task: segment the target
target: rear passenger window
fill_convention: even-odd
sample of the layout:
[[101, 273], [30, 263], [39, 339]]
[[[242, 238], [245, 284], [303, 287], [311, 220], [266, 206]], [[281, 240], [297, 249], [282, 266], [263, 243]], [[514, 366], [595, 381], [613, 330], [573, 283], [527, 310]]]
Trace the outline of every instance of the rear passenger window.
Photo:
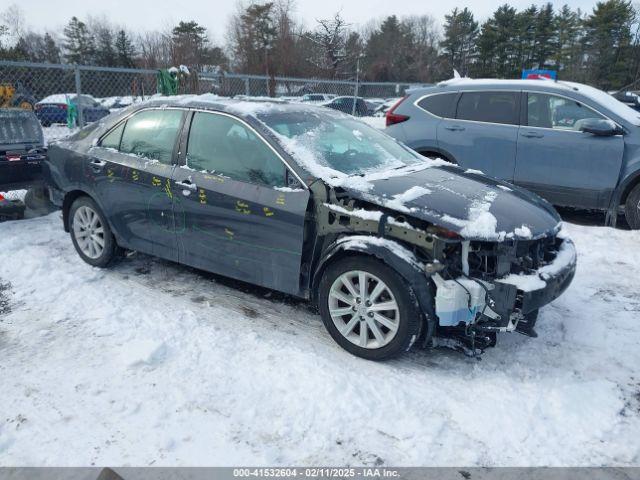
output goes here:
[[418, 104], [420, 107], [432, 114], [441, 117], [448, 118], [452, 116], [454, 104], [457, 93], [448, 93], [442, 94], [431, 95], [420, 100]]
[[518, 100], [519, 96], [517, 92], [492, 92], [464, 92], [458, 102], [456, 118], [463, 120], [518, 125]]
[[151, 160], [155, 160], [168, 165], [172, 163], [175, 144], [177, 139], [183, 114], [181, 110], [147, 110], [138, 113], [131, 117], [126, 123], [120, 144], [120, 151], [124, 153], [131, 153]]

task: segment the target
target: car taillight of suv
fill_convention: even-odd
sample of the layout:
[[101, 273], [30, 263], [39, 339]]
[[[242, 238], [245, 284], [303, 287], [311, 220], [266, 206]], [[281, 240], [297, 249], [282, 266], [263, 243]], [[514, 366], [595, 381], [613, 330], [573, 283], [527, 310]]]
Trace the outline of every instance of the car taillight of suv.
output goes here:
[[389, 126], [403, 122], [409, 119], [410, 117], [406, 115], [397, 114], [393, 112], [399, 107], [402, 102], [408, 98], [408, 96], [404, 96], [387, 111], [386, 116], [386, 126], [389, 127]]

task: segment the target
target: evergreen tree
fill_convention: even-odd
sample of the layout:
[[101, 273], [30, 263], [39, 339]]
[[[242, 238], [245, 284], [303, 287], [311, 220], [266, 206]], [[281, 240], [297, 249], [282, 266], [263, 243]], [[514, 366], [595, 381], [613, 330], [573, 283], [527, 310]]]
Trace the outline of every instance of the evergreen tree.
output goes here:
[[237, 63], [248, 73], [261, 74], [270, 74], [274, 70], [271, 65], [271, 58], [270, 53], [276, 41], [278, 33], [274, 16], [274, 4], [270, 2], [262, 4], [253, 4], [246, 8], [239, 16], [234, 26], [233, 37], [233, 50], [238, 59]]
[[555, 34], [553, 44], [555, 52], [553, 56], [555, 64], [560, 76], [577, 80], [580, 78], [583, 58], [583, 45], [582, 41], [583, 33], [583, 26], [581, 10], [573, 11], [568, 5], [564, 5], [556, 15], [554, 19], [554, 28]]
[[96, 38], [95, 65], [111, 67], [116, 66], [117, 56], [114, 44], [114, 37], [111, 28], [105, 26], [97, 30]]
[[445, 15], [444, 38], [441, 44], [447, 59], [453, 68], [465, 76], [468, 73], [470, 65], [474, 58], [478, 33], [478, 24], [475, 20], [472, 12], [467, 8], [460, 10], [456, 7], [450, 14]]
[[116, 65], [120, 67], [131, 68], [134, 66], [135, 48], [133, 43], [124, 30], [119, 30], [116, 37], [115, 44]]
[[588, 64], [590, 71], [590, 80], [598, 86], [606, 90], [622, 86], [630, 81], [630, 74], [628, 60], [632, 51], [631, 44], [632, 37], [631, 28], [635, 20], [635, 13], [630, 1], [626, 0], [608, 0], [604, 2], [598, 2], [592, 13], [585, 22], [588, 59]]
[[366, 46], [366, 63], [372, 80], [379, 81], [393, 81], [402, 79], [406, 81], [411, 79], [410, 73], [415, 61], [414, 52], [411, 46], [414, 40], [411, 32], [407, 26], [401, 23], [396, 16], [392, 15], [386, 18], [378, 29], [371, 34]]
[[519, 62], [521, 54], [518, 17], [515, 9], [506, 3], [498, 8], [494, 13], [482, 26], [478, 41], [478, 58], [477, 73], [484, 76], [503, 78], [512, 78], [518, 74]]
[[512, 33], [512, 40], [513, 44], [509, 46], [514, 52], [513, 70], [509, 76], [518, 74], [522, 69], [533, 67], [533, 58], [536, 57], [536, 24], [539, 13], [538, 9], [535, 5], [531, 5], [530, 7], [516, 14], [516, 27]]
[[64, 29], [64, 35], [65, 39], [63, 45], [65, 52], [64, 57], [67, 62], [75, 64], [89, 64], [93, 63], [95, 52], [95, 44], [93, 36], [89, 32], [86, 24], [74, 16], [69, 23]]
[[534, 66], [541, 68], [545, 66], [552, 59], [554, 52], [554, 38], [556, 34], [555, 30], [553, 5], [548, 3], [540, 9], [536, 21], [536, 27], [534, 43], [534, 52], [531, 59]]
[[173, 61], [175, 65], [184, 64], [189, 66], [198, 67], [202, 64], [204, 54], [209, 42], [205, 28], [194, 21], [187, 21], [189, 22], [180, 21], [178, 25], [172, 29], [172, 39]]
[[60, 50], [58, 46], [53, 38], [49, 33], [45, 33], [43, 40], [44, 45], [43, 46], [42, 57], [44, 62], [53, 63], [60, 63]]

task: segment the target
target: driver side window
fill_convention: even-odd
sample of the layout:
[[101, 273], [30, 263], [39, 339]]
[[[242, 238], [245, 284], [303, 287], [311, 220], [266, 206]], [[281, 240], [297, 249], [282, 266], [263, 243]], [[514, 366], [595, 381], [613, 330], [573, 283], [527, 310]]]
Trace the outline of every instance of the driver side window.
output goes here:
[[574, 100], [553, 95], [533, 93], [528, 93], [528, 99], [527, 114], [528, 126], [561, 130], [565, 130], [580, 131], [582, 125], [586, 119], [605, 119], [605, 117], [599, 114], [590, 108]]
[[282, 161], [260, 137], [238, 120], [228, 116], [214, 113], [196, 112], [191, 125], [188, 142], [186, 163], [188, 167], [200, 171], [214, 173], [225, 176], [235, 180], [271, 186], [285, 187], [285, 167]]

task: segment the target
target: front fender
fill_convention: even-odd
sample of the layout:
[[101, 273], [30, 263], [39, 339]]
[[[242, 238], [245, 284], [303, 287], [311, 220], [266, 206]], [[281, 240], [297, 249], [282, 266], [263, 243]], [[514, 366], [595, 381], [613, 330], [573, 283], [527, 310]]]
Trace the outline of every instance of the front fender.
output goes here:
[[412, 252], [400, 243], [390, 239], [363, 235], [353, 235], [339, 238], [327, 247], [314, 273], [312, 290], [314, 302], [317, 302], [317, 296], [318, 286], [323, 273], [329, 263], [341, 257], [351, 254], [361, 254], [374, 256], [399, 273], [413, 289], [419, 305], [427, 321], [427, 338], [430, 338], [435, 328], [436, 317], [435, 313], [434, 300], [435, 293], [422, 264], [416, 259]]

